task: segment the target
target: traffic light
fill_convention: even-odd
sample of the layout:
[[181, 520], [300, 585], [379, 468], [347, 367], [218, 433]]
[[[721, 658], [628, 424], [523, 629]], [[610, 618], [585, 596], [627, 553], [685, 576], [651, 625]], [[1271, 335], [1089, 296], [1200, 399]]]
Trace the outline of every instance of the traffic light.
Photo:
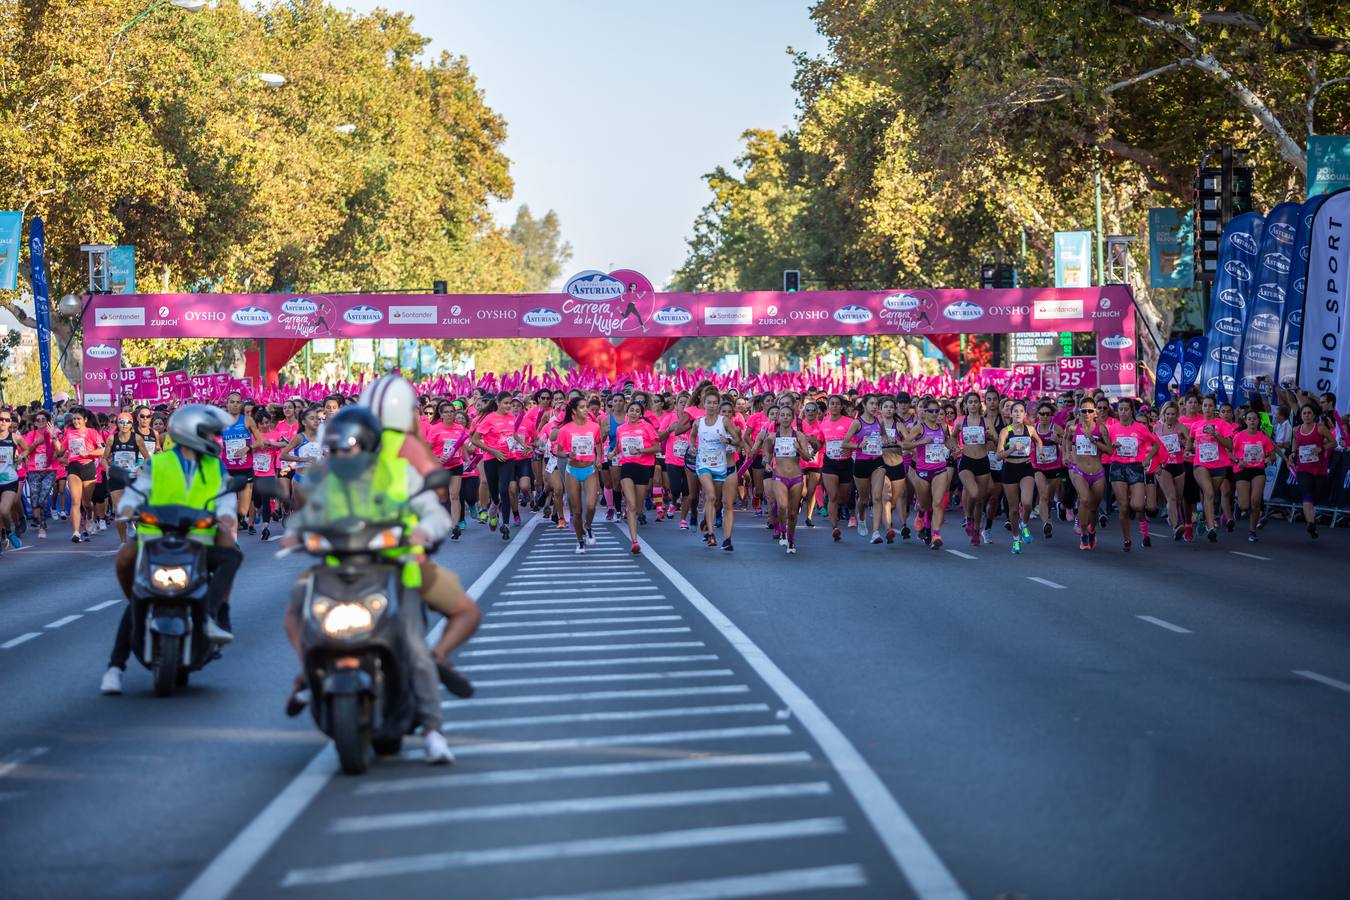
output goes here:
[[1017, 287], [1018, 280], [1016, 267], [1010, 264], [1002, 263], [982, 263], [980, 270], [980, 289], [1011, 289]]
[[800, 291], [801, 278], [799, 270], [783, 270], [783, 290], [786, 292], [796, 292]]
[[1247, 151], [1225, 146], [1205, 151], [1194, 181], [1193, 205], [1195, 212], [1195, 270], [1197, 279], [1208, 282], [1213, 280], [1217, 269], [1220, 242], [1224, 228], [1235, 216], [1253, 210], [1252, 189], [1252, 170], [1247, 161]]
[[444, 280], [435, 280], [433, 283], [433, 294], [448, 294], [448, 282]]

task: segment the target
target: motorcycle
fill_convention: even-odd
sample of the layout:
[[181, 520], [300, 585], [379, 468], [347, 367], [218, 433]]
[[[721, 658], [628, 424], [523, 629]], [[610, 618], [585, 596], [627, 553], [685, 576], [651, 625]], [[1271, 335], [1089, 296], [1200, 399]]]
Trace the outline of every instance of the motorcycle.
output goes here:
[[[380, 516], [329, 518], [313, 498], [324, 495], [306, 476], [307, 501], [288, 528], [295, 527], [302, 549], [320, 560], [303, 574], [303, 627], [301, 639], [304, 672], [311, 696], [309, 707], [317, 728], [333, 740], [343, 773], [364, 774], [373, 755], [388, 756], [401, 752], [403, 738], [417, 727], [410, 652], [401, 616], [416, 615], [425, 629], [425, 611], [412, 589], [404, 585], [403, 570], [420, 548], [410, 546], [401, 518], [402, 509], [387, 505]], [[424, 491], [448, 487], [449, 475], [440, 470], [427, 476]]]
[[[193, 530], [208, 529], [215, 525], [215, 514], [197, 508], [176, 505], [144, 506], [129, 521], [138, 525], [158, 527], [163, 537], [139, 544], [132, 596], [132, 648], [137, 659], [151, 671], [155, 695], [168, 698], [178, 688], [187, 686], [192, 672], [199, 671], [220, 655], [219, 647], [210, 641], [206, 632], [207, 615], [206, 602], [210, 577], [206, 557], [206, 546], [188, 537]], [[242, 476], [228, 478], [219, 497], [242, 489], [247, 482]], [[136, 490], [110, 472], [111, 483]]]

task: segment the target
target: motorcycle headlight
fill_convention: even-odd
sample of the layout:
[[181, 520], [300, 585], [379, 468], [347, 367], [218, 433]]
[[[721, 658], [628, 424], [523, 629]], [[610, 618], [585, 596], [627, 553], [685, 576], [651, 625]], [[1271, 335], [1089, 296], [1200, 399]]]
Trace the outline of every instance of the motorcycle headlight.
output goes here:
[[157, 567], [152, 570], [150, 578], [152, 584], [156, 589], [164, 591], [178, 591], [186, 588], [188, 581], [188, 573], [185, 567], [178, 566], [172, 567]]
[[382, 530], [372, 537], [367, 549], [374, 550], [392, 549], [399, 546], [403, 530], [401, 526], [394, 526]]
[[329, 552], [333, 549], [331, 542], [321, 535], [313, 532], [309, 532], [304, 534], [303, 540], [306, 551], [312, 554], [321, 554]]
[[350, 602], [334, 603], [321, 618], [321, 628], [326, 635], [338, 638], [349, 638], [370, 630], [387, 601], [382, 595], [373, 595], [358, 602]]

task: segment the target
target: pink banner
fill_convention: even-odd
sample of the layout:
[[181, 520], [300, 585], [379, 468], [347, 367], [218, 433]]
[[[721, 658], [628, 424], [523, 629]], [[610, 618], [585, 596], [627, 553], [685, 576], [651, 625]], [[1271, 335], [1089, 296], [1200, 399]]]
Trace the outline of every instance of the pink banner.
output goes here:
[[121, 385], [120, 395], [124, 397], [129, 396], [134, 400], [147, 400], [154, 401], [159, 398], [159, 385], [157, 371], [154, 366], [125, 368], [121, 369], [119, 374]]
[[84, 405], [95, 412], [105, 412], [115, 410], [120, 389], [121, 341], [117, 339], [98, 341], [86, 337], [83, 350], [81, 397]]
[[1057, 362], [1058, 377], [1057, 382], [1058, 389], [1063, 391], [1078, 390], [1095, 390], [1099, 383], [1097, 360], [1092, 357], [1083, 356], [1061, 357]]

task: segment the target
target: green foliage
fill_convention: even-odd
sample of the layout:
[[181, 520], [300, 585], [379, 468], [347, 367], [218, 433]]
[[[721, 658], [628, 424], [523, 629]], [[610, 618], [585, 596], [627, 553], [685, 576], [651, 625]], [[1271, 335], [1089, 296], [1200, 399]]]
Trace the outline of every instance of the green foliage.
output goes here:
[[562, 268], [572, 257], [572, 245], [562, 240], [559, 219], [555, 211], [550, 210], [540, 218], [533, 217], [527, 205], [521, 205], [509, 232], [510, 241], [520, 254], [515, 268], [522, 278], [522, 291], [536, 293], [549, 292], [562, 273]]

